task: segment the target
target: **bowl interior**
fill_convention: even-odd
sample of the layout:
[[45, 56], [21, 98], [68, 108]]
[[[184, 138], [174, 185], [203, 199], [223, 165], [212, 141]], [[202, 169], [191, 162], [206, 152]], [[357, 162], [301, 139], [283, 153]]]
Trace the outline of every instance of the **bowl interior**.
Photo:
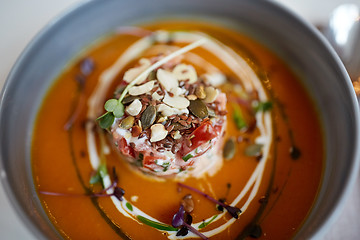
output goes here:
[[6, 174], [3, 179], [8, 195], [21, 217], [38, 238], [59, 238], [60, 236], [50, 223], [37, 197], [33, 183], [30, 154], [32, 130], [41, 101], [52, 83], [69, 61], [73, 60], [86, 46], [120, 26], [155, 20], [154, 16], [177, 18], [191, 18], [216, 22], [235, 29], [250, 36], [265, 45], [283, 59], [297, 75], [313, 100], [321, 119], [324, 134], [326, 154], [326, 165], [321, 189], [312, 211], [296, 237], [302, 239], [321, 234], [321, 228], [333, 214], [334, 210], [347, 191], [349, 185], [354, 182], [358, 156], [359, 116], [355, 98], [350, 82], [338, 58], [315, 30], [277, 5], [264, 1], [246, 0], [242, 1], [230, 0], [223, 1], [211, 0], [187, 0], [177, 1], [155, 0], [151, 1], [143, 0], [134, 1], [126, 0], [120, 1], [111, 0], [107, 1], [90, 1], [74, 9], [55, 21], [41, 32], [31, 43], [16, 64], [8, 78], [1, 95], [0, 138], [1, 165]]

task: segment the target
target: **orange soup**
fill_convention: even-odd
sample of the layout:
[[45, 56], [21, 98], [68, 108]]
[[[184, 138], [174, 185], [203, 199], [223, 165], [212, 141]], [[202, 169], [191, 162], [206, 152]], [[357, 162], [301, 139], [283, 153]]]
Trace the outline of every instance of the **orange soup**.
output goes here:
[[306, 218], [316, 198], [322, 175], [324, 154], [321, 127], [311, 100], [297, 79], [284, 63], [271, 52], [252, 39], [223, 27], [184, 21], [154, 23], [146, 26], [121, 28], [88, 49], [64, 70], [47, 94], [38, 115], [33, 134], [32, 149], [33, 174], [39, 197], [50, 219], [63, 237], [70, 239], [176, 239], [180, 238], [225, 239], [288, 239], [294, 236]]

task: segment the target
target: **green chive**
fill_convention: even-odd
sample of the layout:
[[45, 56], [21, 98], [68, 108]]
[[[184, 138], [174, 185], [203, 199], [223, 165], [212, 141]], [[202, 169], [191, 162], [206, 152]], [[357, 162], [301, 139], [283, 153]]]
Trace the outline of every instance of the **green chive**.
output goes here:
[[99, 174], [97, 172], [97, 174], [91, 177], [90, 180], [90, 184], [95, 184], [100, 182], [101, 180], [101, 178]]
[[178, 229], [173, 227], [169, 225], [154, 221], [139, 215], [137, 217], [138, 220], [147, 225], [151, 227], [155, 228], [159, 230], [170, 231], [177, 231]]
[[192, 159], [193, 155], [190, 154], [188, 154], [182, 158], [186, 163], [191, 157]]
[[213, 222], [218, 215], [215, 215], [207, 222], [204, 221], [202, 224], [200, 224], [198, 228], [201, 229], [207, 226], [212, 222]]
[[126, 206], [130, 211], [133, 211], [133, 206], [128, 202], [127, 201]]
[[98, 172], [101, 178], [103, 178], [108, 175], [107, 168], [106, 169], [106, 164], [101, 164], [99, 167]]
[[254, 111], [257, 112], [261, 111], [264, 112], [271, 110], [273, 106], [273, 103], [270, 101], [267, 101], [263, 102], [258, 102], [256, 106], [254, 107]]
[[238, 106], [234, 106], [233, 119], [236, 125], [236, 126], [239, 130], [243, 130], [243, 129], [247, 128], [247, 124], [244, 118], [240, 108]]

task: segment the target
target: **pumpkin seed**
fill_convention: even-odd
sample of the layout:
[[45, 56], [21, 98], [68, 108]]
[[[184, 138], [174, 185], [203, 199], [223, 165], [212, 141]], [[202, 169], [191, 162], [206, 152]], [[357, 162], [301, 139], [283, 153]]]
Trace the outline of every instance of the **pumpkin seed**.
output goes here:
[[206, 97], [205, 89], [203, 85], [198, 85], [200, 86], [196, 87], [195, 92], [195, 94], [198, 98], [203, 99]]
[[149, 81], [154, 80], [156, 80], [156, 70], [154, 70], [151, 72], [150, 73], [148, 76]]
[[246, 156], [255, 157], [260, 155], [261, 154], [263, 145], [261, 144], [251, 144], [253, 145], [249, 145], [245, 150], [245, 154]]
[[136, 99], [138, 99], [141, 97], [137, 96], [127, 95], [122, 101], [122, 102], [124, 105], [128, 104], [132, 102]]
[[133, 116], [129, 116], [125, 118], [121, 121], [121, 122], [119, 126], [120, 128], [125, 129], [130, 129], [134, 124], [135, 118]]
[[194, 202], [192, 198], [192, 195], [190, 194], [186, 194], [188, 195], [185, 195], [181, 201], [181, 203], [184, 207], [185, 212], [190, 213], [193, 211], [194, 207]]
[[141, 121], [143, 129], [147, 129], [148, 128], [155, 122], [156, 118], [156, 114], [157, 114], [155, 106], [149, 105], [142, 114], [141, 117]]
[[186, 126], [181, 125], [181, 124], [177, 122], [172, 124], [174, 125], [173, 131], [181, 130], [185, 130], [190, 128], [192, 126], [190, 124]]
[[188, 107], [191, 113], [197, 117], [203, 119], [207, 117], [208, 117], [208, 109], [207, 107], [202, 100], [198, 99], [194, 100], [191, 100], [190, 103], [189, 107]]
[[232, 159], [234, 156], [236, 151], [236, 147], [235, 140], [233, 138], [229, 138], [225, 143], [223, 150], [223, 157], [228, 160]]

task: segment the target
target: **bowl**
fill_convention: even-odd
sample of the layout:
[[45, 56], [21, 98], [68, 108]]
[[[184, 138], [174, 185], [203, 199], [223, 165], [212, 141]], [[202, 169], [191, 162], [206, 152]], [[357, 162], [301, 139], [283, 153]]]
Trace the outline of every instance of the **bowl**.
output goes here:
[[151, 1], [143, 0], [134, 1], [126, 0], [108, 0], [106, 1], [88, 1], [68, 12], [46, 27], [29, 45], [14, 66], [5, 84], [1, 94], [0, 117], [0, 143], [1, 167], [4, 173], [2, 179], [7, 195], [20, 217], [38, 239], [56, 239], [61, 237], [49, 220], [41, 205], [36, 193], [32, 175], [30, 153], [32, 133], [37, 112], [48, 89], [67, 63], [76, 57], [78, 53], [95, 41], [120, 26], [168, 18], [185, 18], [214, 21], [221, 24], [230, 25], [264, 45], [284, 60], [298, 77], [312, 99], [318, 112], [324, 133], [326, 163], [319, 194], [310, 214], [296, 235], [294, 239], [320, 238], [327, 230], [339, 213], [350, 190], [354, 184], [359, 165], [359, 138], [360, 134], [359, 121], [359, 111], [355, 95], [349, 78], [341, 62], [333, 50], [320, 34], [313, 27], [275, 3], [266, 1], [238, 0], [187, 0], [177, 1], [155, 0]]

